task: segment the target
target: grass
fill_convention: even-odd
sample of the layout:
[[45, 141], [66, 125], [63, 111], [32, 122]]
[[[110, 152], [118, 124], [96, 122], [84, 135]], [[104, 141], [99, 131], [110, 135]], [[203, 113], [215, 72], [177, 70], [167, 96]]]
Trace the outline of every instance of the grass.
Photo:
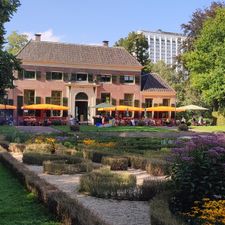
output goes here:
[[202, 132], [225, 132], [225, 125], [221, 126], [193, 126], [191, 127], [191, 131]]
[[0, 206], [1, 204], [0, 211], [0, 224], [3, 225], [57, 225], [61, 224], [56, 221], [48, 212], [44, 207], [44, 206], [39, 203], [36, 198], [32, 193], [28, 193], [24, 188], [18, 181], [16, 178], [14, 178], [10, 172], [0, 164]]
[[[158, 127], [142, 126], [126, 126], [108, 127], [97, 127], [92, 125], [86, 126], [88, 125], [81, 125], [80, 127], [80, 131], [83, 132], [173, 132], [176, 130], [172, 130], [167, 128]], [[67, 133], [70, 132], [71, 132], [69, 126], [51, 126], [54, 128], [62, 131]]]

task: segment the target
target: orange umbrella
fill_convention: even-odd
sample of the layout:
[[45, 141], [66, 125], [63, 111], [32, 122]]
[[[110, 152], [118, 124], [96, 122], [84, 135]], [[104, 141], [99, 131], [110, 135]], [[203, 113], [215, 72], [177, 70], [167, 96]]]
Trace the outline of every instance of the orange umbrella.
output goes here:
[[11, 109], [15, 110], [17, 107], [13, 105], [8, 105], [0, 104], [0, 110], [6, 110], [4, 109], [8, 110], [6, 109]]
[[67, 110], [70, 108], [65, 106], [60, 105], [46, 104], [34, 104], [32, 105], [26, 105], [22, 107], [21, 107], [24, 111], [24, 109], [27, 110]]
[[99, 108], [98, 111], [144, 111], [144, 109], [142, 108], [130, 106], [120, 105], [118, 106], [111, 107]]
[[177, 107], [167, 106], [158, 106], [156, 107], [152, 107], [146, 108], [146, 111], [162, 112], [167, 112], [171, 111], [169, 112], [173, 111], [176, 112], [174, 111], [179, 112], [184, 111], [186, 110], [175, 108]]

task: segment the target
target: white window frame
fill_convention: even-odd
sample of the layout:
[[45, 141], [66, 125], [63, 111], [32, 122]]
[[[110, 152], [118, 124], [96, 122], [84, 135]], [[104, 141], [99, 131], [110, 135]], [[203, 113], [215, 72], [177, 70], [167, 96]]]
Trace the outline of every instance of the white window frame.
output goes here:
[[[82, 72], [77, 72], [76, 75], [76, 82], [85, 82], [85, 83], [88, 82], [88, 73]], [[79, 81], [77, 78], [78, 73], [79, 74], [83, 74], [86, 75], [86, 80], [84, 81], [83, 80]]]
[[[36, 75], [37, 71], [36, 70], [25, 70], [24, 68], [23, 73], [23, 79], [26, 80], [36, 80]], [[33, 78], [25, 78], [25, 73], [26, 71], [29, 72], [34, 72], [35, 73], [35, 77]]]
[[[51, 80], [54, 81], [62, 81], [63, 79], [63, 72], [61, 71], [51, 71]], [[52, 73], [61, 73], [62, 75], [62, 79], [52, 79]]]
[[25, 99], [25, 90], [28, 91], [26, 90], [30, 91], [34, 91], [34, 104], [36, 104], [36, 90], [34, 89], [24, 89], [23, 92], [23, 102], [26, 102], [24, 101]]
[[[124, 75], [124, 84], [128, 85], [132, 85], [135, 84], [135, 76], [133, 75]], [[125, 77], [133, 77], [133, 82], [127, 82], [125, 81]]]
[[[112, 74], [101, 74], [101, 77], [103, 76], [110, 76], [110, 81], [102, 81], [100, 80], [100, 83], [107, 83], [107, 84], [111, 84], [112, 83]], [[100, 78], [101, 79], [101, 78]]]

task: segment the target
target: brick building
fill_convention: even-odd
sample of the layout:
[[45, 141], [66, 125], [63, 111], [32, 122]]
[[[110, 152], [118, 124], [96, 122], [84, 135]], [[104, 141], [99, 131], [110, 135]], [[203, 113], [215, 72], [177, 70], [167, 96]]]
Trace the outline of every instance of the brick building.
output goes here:
[[[23, 71], [14, 73], [18, 79], [15, 82], [16, 88], [9, 91], [9, 97], [17, 107], [17, 115], [21, 116], [23, 113], [20, 106], [24, 105], [44, 103], [48, 103], [69, 106], [69, 114], [76, 116], [82, 121], [91, 120], [97, 111], [92, 107], [102, 102], [109, 102], [114, 105], [122, 105], [141, 106], [146, 102], [148, 106], [156, 104], [173, 104], [175, 100], [175, 92], [156, 75], [149, 75], [147, 80], [140, 76], [142, 67], [136, 59], [127, 52], [124, 48], [114, 47], [108, 47], [108, 42], [104, 41], [102, 46], [79, 45], [41, 41], [41, 36], [37, 34], [34, 41], [32, 40], [18, 53], [17, 58], [21, 59]], [[53, 115], [62, 115], [63, 112], [56, 112]], [[149, 80], [153, 86], [149, 85]]]

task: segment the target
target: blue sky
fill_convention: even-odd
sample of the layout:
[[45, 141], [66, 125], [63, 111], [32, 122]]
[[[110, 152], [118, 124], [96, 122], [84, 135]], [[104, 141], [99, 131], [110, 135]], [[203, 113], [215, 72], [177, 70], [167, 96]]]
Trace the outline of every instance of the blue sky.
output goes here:
[[158, 29], [174, 32], [181, 32], [180, 25], [189, 21], [193, 12], [198, 8], [204, 8], [210, 6], [211, 0], [124, 0], [49, 0], [21, 0], [21, 5], [18, 9], [17, 13], [13, 16], [10, 22], [5, 25], [8, 36], [14, 30], [20, 33], [27, 33], [31, 34], [39, 32], [44, 33], [45, 39], [72, 43], [91, 44], [101, 43], [102, 40], [109, 40], [111, 46], [120, 38], [127, 36], [128, 32], [139, 30], [149, 30], [154, 31]]

